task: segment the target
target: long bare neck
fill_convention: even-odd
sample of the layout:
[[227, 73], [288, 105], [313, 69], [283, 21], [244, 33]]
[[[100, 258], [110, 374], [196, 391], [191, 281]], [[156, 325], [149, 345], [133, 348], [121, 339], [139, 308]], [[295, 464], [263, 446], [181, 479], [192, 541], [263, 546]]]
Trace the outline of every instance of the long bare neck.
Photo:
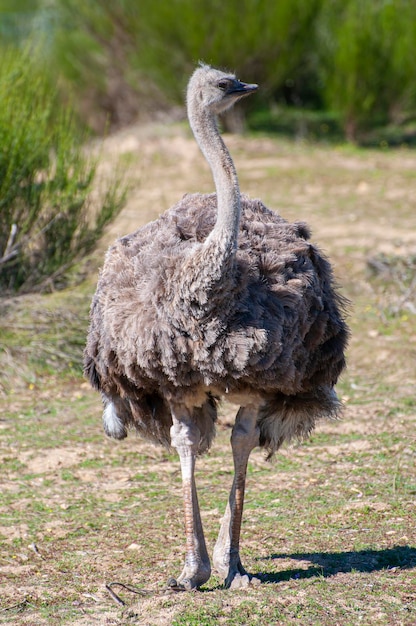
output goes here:
[[210, 167], [213, 175], [217, 196], [217, 218], [214, 228], [204, 244], [210, 247], [214, 242], [219, 244], [226, 254], [236, 250], [240, 216], [240, 193], [237, 175], [231, 156], [219, 133], [215, 115], [206, 110], [201, 110], [197, 103], [190, 101], [188, 105], [188, 111], [189, 121], [196, 140]]
[[172, 288], [166, 306], [170, 308], [171, 316], [195, 340], [200, 338], [200, 331], [194, 320], [202, 323], [205, 319], [212, 323], [214, 311], [220, 307], [223, 312], [233, 303], [230, 297], [235, 279], [234, 270], [240, 214], [240, 194], [237, 176], [232, 159], [219, 133], [214, 114], [202, 109], [196, 98], [188, 98], [188, 118], [196, 140], [211, 168], [217, 193], [217, 218], [213, 230], [202, 245], [188, 247], [183, 260], [183, 264], [179, 264], [171, 284]]

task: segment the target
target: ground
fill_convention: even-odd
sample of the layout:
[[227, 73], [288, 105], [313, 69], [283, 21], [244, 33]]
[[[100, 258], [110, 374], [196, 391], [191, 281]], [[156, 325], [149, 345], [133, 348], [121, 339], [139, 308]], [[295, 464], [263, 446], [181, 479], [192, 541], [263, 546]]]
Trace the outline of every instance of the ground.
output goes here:
[[[180, 472], [176, 454], [152, 446], [133, 436], [119, 443], [106, 439], [101, 431], [99, 398], [80, 377], [80, 362], [91, 296], [104, 249], [115, 238], [158, 216], [186, 192], [213, 190], [209, 171], [185, 126], [130, 128], [105, 140], [102, 176], [120, 159], [131, 183], [127, 206], [107, 232], [94, 256], [76, 268], [72, 286], [62, 292], [0, 300], [0, 407], [0, 458], [2, 471], [0, 502], [0, 623], [36, 626], [60, 624], [93, 625], [309, 624], [313, 625], [412, 624], [416, 622], [416, 528], [415, 432], [416, 410], [416, 153], [407, 149], [377, 151], [290, 142], [262, 137], [227, 137], [245, 193], [258, 198], [290, 220], [307, 220], [312, 227], [313, 238], [331, 258], [343, 294], [349, 298], [352, 335], [347, 370], [337, 388], [347, 407], [342, 421], [322, 423], [308, 442], [283, 450], [270, 464], [259, 450], [251, 456], [242, 534], [243, 565], [256, 577], [248, 590], [229, 592], [215, 575], [200, 592], [165, 594], [166, 581], [180, 572], [184, 552]], [[233, 476], [228, 442], [235, 408], [225, 404], [212, 452], [198, 461], [197, 480], [208, 545], [212, 549]], [[105, 586], [114, 581], [142, 590], [140, 597], [119, 586], [112, 589], [126, 604], [118, 605]]]

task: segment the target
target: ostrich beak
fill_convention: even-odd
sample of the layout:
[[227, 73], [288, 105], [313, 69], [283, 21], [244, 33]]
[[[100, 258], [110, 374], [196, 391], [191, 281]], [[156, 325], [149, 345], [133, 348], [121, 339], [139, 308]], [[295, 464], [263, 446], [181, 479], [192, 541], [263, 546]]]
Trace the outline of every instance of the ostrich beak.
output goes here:
[[258, 84], [250, 84], [242, 82], [236, 79], [233, 86], [229, 92], [229, 94], [236, 95], [240, 96], [240, 97], [248, 95], [258, 90]]

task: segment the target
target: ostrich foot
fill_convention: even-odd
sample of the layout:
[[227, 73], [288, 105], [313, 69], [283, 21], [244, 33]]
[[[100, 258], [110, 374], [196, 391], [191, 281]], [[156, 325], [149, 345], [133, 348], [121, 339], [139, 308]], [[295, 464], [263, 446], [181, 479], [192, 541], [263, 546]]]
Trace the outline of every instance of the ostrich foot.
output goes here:
[[250, 584], [250, 578], [248, 574], [242, 575], [240, 573], [236, 573], [230, 583], [228, 585], [228, 577], [225, 583], [226, 588], [230, 588], [232, 590], [247, 588]]
[[210, 579], [211, 571], [210, 565], [201, 567], [193, 574], [185, 567], [181, 575], [177, 579], [173, 578], [169, 579], [167, 587], [174, 591], [188, 591], [197, 589]]
[[224, 579], [224, 584], [225, 588], [236, 589], [244, 588], [249, 586], [251, 578], [250, 574], [246, 571], [242, 565], [239, 557], [231, 562], [227, 563], [225, 558], [218, 558], [218, 548], [214, 554], [214, 565], [216, 570]]
[[224, 582], [225, 588], [229, 588], [232, 590], [245, 588], [250, 585], [251, 577], [242, 566], [239, 560], [236, 568], [230, 568]]

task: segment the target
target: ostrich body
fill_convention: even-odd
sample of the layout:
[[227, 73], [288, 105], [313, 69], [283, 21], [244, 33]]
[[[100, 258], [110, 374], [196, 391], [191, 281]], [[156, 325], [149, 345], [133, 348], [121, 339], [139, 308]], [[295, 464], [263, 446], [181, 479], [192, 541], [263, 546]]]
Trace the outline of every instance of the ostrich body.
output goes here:
[[309, 434], [319, 417], [336, 416], [341, 408], [333, 387], [345, 365], [344, 353], [348, 332], [344, 321], [342, 300], [335, 292], [330, 264], [309, 241], [308, 227], [303, 223], [289, 223], [260, 202], [241, 196], [234, 164], [217, 128], [216, 116], [258, 87], [241, 83], [232, 75], [203, 65], [196, 69], [189, 82], [187, 94], [188, 117], [195, 137], [212, 171], [217, 194], [189, 194], [155, 221], [118, 240], [107, 253], [91, 308], [91, 322], [85, 354], [85, 371], [93, 386], [101, 392], [104, 404], [103, 424], [107, 435], [122, 439], [130, 427], [157, 443], [176, 448], [181, 462], [185, 519], [186, 551], [184, 570], [175, 582], [178, 588], [197, 588], [210, 578], [211, 567], [203, 533], [194, 478], [195, 458], [209, 448], [214, 435], [218, 399], [225, 396], [240, 406], [231, 435], [235, 476], [213, 556], [214, 566], [229, 587], [248, 585], [249, 578], [240, 561], [239, 545], [247, 464], [251, 449], [261, 445], [271, 456], [285, 440]]

